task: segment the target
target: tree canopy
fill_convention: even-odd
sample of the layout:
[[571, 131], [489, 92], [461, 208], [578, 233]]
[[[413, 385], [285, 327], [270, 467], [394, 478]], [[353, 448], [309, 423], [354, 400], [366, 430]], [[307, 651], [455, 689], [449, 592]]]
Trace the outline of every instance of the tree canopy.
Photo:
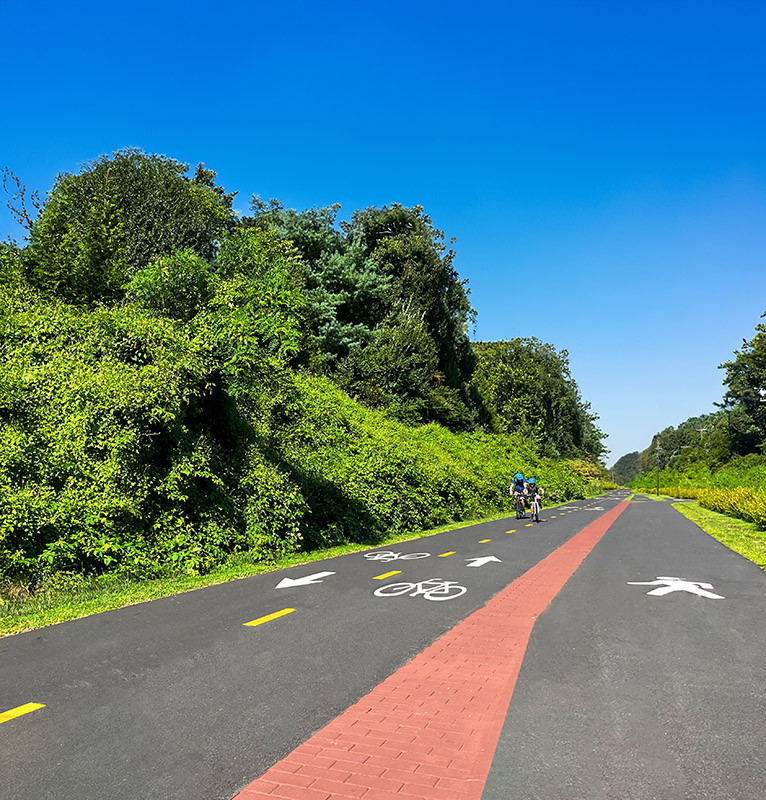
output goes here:
[[28, 215], [29, 243], [0, 245], [0, 596], [7, 581], [38, 582], [113, 571], [135, 576], [203, 572], [225, 561], [268, 559], [295, 549], [363, 539], [496, 512], [507, 507], [509, 469], [539, 470], [551, 498], [582, 496], [585, 482], [600, 475], [601, 434], [570, 373], [567, 354], [534, 339], [472, 345], [467, 332], [474, 317], [466, 284], [455, 269], [455, 253], [421, 207], [389, 206], [361, 209], [339, 224], [337, 205], [300, 212], [255, 198], [251, 215], [240, 219], [232, 209], [232, 199], [201, 164], [194, 170], [170, 158], [128, 149], [92, 161], [76, 174], [61, 173], [34, 221]]
[[571, 457], [586, 456], [598, 461], [604, 451], [602, 442], [604, 435], [596, 425], [597, 416], [591, 412], [589, 404], [583, 401], [570, 371], [567, 350], [558, 351], [551, 345], [534, 338], [496, 342], [481, 342], [474, 345], [478, 366], [472, 381], [476, 391], [484, 398], [496, 429], [505, 432], [518, 432], [536, 442], [543, 452], [552, 456]]
[[198, 164], [193, 177], [187, 177], [188, 165], [164, 156], [147, 154], [137, 149], [125, 149], [86, 164], [78, 174], [60, 173], [30, 231], [30, 246], [26, 248], [24, 262], [27, 279], [45, 293], [78, 303], [112, 301], [120, 297], [126, 281], [158, 258], [187, 249], [208, 262], [214, 258], [219, 239], [234, 227], [233, 194], [227, 194], [214, 183], [215, 173]]

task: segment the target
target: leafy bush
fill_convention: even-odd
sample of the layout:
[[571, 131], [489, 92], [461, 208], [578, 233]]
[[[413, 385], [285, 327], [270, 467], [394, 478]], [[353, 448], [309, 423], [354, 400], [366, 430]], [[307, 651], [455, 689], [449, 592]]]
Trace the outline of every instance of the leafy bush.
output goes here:
[[187, 321], [196, 315], [213, 294], [211, 283], [211, 273], [209, 265], [190, 250], [184, 250], [162, 257], [146, 268], [138, 272], [126, 286], [126, 300], [158, 315], [178, 320]]
[[[88, 164], [78, 175], [61, 174], [30, 231], [29, 247], [0, 246], [0, 587], [71, 584], [101, 572], [133, 577], [204, 572], [227, 560], [264, 560], [305, 548], [362, 540], [510, 510], [509, 479], [517, 470], [536, 475], [551, 501], [583, 496], [593, 465], [541, 458], [539, 453], [587, 458], [599, 454], [601, 436], [568, 371], [566, 355], [538, 342], [533, 349], [550, 374], [545, 396], [550, 420], [525, 443], [517, 427], [478, 430], [489, 418], [480, 390], [470, 382], [476, 359], [466, 329], [474, 314], [444, 238], [421, 208], [387, 207], [356, 212], [350, 223], [334, 228], [336, 209], [297, 214], [256, 204], [257, 217], [237, 222], [227, 196], [201, 164], [190, 178], [186, 164], [126, 149]], [[308, 365], [327, 371], [335, 380], [300, 371]], [[523, 406], [540, 389], [526, 385]]]
[[[583, 482], [564, 465], [539, 459], [531, 448], [512, 437], [480, 432], [459, 436], [435, 424], [413, 429], [358, 404], [328, 379], [279, 369], [277, 341], [272, 356], [261, 362], [263, 382], [236, 382], [237, 393], [227, 393], [221, 364], [196, 326], [150, 315], [134, 306], [90, 312], [61, 303], [41, 302], [33, 294], [5, 289], [0, 318], [0, 512], [0, 576], [33, 583], [49, 576], [117, 572], [137, 576], [184, 572], [200, 573], [241, 553], [255, 559], [343, 541], [371, 541], [386, 531], [412, 530], [509, 509], [509, 476], [519, 469], [536, 472], [550, 499], [583, 496]], [[237, 358], [236, 347], [224, 356]]]
[[210, 262], [215, 257], [218, 239], [233, 226], [232, 198], [213, 183], [215, 174], [199, 164], [192, 179], [185, 176], [189, 166], [164, 156], [147, 154], [135, 149], [125, 149], [86, 164], [78, 174], [60, 174], [30, 232], [30, 246], [24, 253], [26, 277], [44, 292], [77, 303], [110, 302], [119, 298], [126, 281], [160, 257], [188, 249]]
[[746, 521], [755, 523], [760, 530], [766, 530], [766, 492], [758, 491], [748, 488], [741, 487], [730, 489], [706, 489], [700, 491], [698, 497], [700, 505], [711, 510], [740, 518]]

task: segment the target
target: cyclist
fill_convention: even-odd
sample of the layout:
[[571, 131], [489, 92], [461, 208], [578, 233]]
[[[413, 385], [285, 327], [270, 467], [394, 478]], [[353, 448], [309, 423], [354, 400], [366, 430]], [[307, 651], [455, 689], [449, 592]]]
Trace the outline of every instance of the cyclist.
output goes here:
[[510, 488], [516, 510], [516, 519], [521, 519], [525, 518], [525, 513], [524, 496], [527, 490], [527, 485], [523, 473], [519, 472], [515, 475]]
[[[534, 518], [535, 522], [539, 522], [539, 509], [541, 506], [541, 502], [544, 491], [537, 482], [535, 477], [530, 477], [527, 486], [527, 495], [530, 500], [532, 512], [532, 518]], [[535, 504], [537, 502], [537, 509], [536, 511]]]

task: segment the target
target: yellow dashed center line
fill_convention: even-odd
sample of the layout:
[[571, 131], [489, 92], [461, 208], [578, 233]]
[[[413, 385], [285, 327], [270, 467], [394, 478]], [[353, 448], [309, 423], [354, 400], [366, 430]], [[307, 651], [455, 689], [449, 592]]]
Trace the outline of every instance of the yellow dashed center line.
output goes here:
[[28, 703], [7, 711], [0, 714], [0, 724], [36, 710], [45, 707], [45, 704], [33, 703]]
[[401, 570], [394, 570], [396, 571], [391, 571], [374, 577], [374, 579], [379, 580], [381, 580], [392, 576], [397, 574], [401, 574]]
[[514, 530], [510, 530], [505, 533], [507, 533], [512, 534], [510, 533], [514, 533], [516, 532], [515, 528]]
[[294, 608], [287, 608], [282, 610], [260, 618], [254, 620], [243, 624], [246, 626], [255, 626], [266, 623], [296, 611]]
[[486, 543], [491, 541], [491, 539], [486, 539], [482, 540], [479, 540], [479, 543]]
[[527, 522], [526, 527], [530, 527], [534, 525], [534, 523], [528, 523]]
[[438, 557], [447, 557], [452, 555], [456, 553], [456, 551], [449, 551], [439, 555]]

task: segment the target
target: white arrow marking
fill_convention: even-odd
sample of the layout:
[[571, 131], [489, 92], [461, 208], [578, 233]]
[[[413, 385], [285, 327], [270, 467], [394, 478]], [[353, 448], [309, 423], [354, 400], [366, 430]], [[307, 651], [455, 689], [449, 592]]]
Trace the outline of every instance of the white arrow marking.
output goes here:
[[629, 585], [642, 585], [657, 586], [659, 587], [646, 593], [648, 595], [659, 596], [663, 596], [676, 591], [685, 591], [705, 597], [713, 599], [725, 599], [724, 597], [708, 590], [712, 589], [713, 585], [707, 582], [693, 581], [688, 581], [675, 577], [658, 577], [655, 581], [647, 582], [628, 582]]
[[279, 589], [284, 588], [314, 584], [322, 582], [321, 579], [337, 573], [331, 572], [320, 572], [315, 574], [296, 579], [284, 578], [275, 588]]
[[479, 567], [484, 565], [490, 562], [501, 562], [501, 560], [493, 556], [488, 556], [484, 557], [477, 557], [470, 559], [464, 559], [467, 561], [473, 562], [466, 565], [469, 567]]

